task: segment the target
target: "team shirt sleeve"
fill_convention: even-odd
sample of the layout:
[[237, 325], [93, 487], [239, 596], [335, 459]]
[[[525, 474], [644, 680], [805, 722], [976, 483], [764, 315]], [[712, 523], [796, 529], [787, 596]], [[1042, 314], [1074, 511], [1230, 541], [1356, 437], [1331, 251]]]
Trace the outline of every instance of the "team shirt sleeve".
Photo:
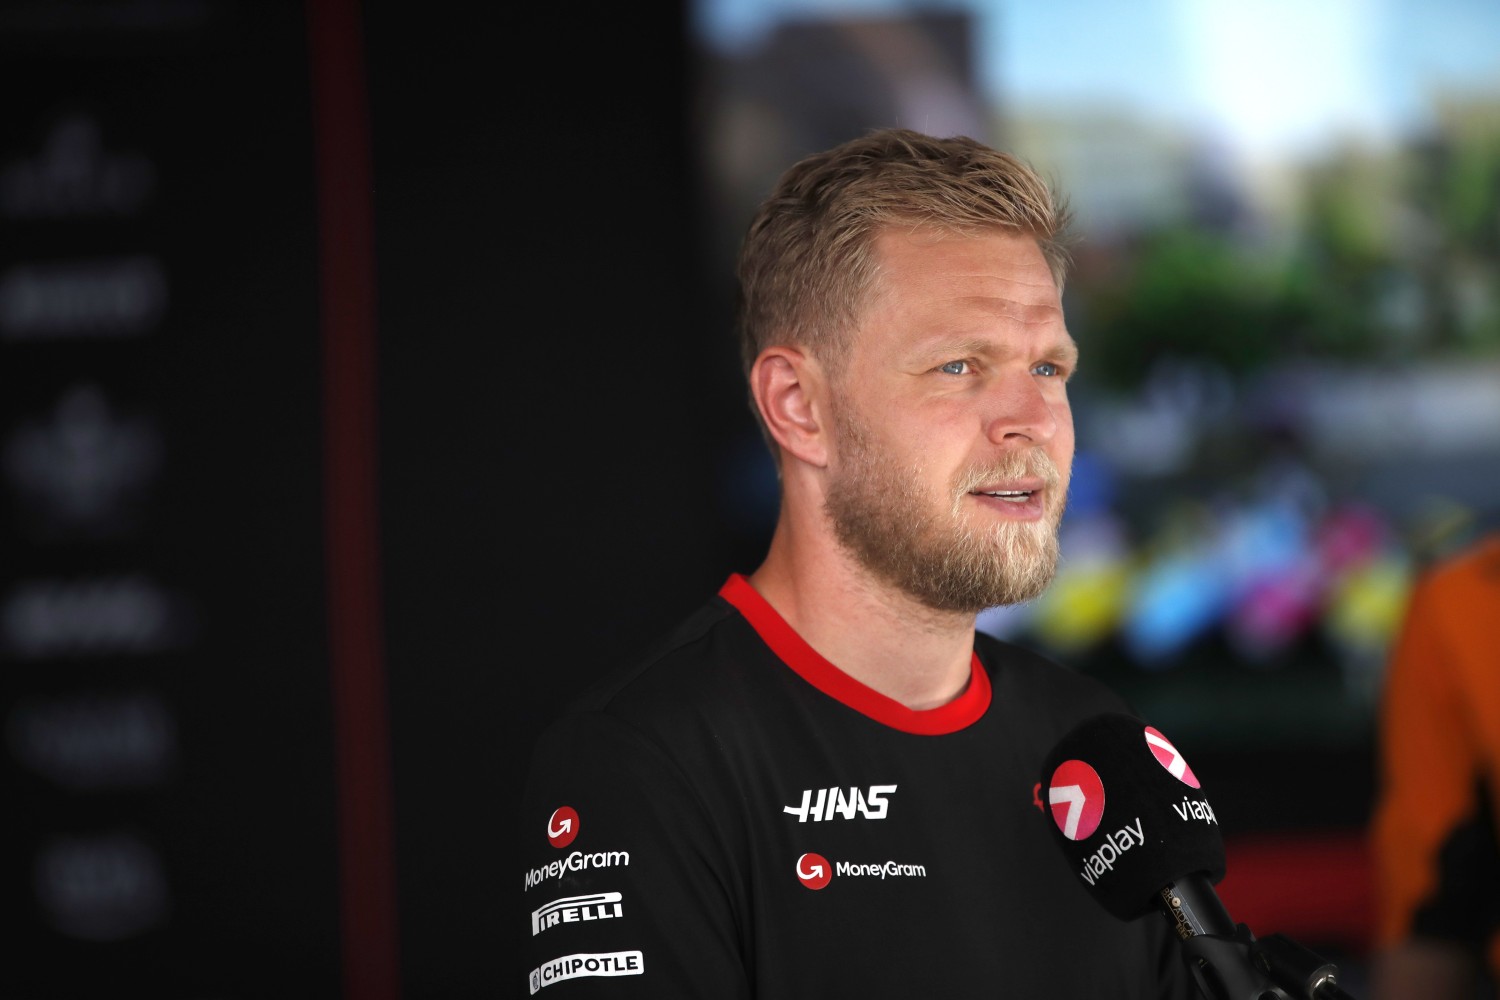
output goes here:
[[741, 901], [733, 847], [736, 831], [717, 829], [677, 764], [649, 739], [606, 713], [585, 713], [569, 716], [549, 729], [535, 748], [522, 803], [522, 850], [526, 868], [522, 910], [525, 995], [558, 1000], [607, 996], [613, 998], [749, 998], [753, 992], [742, 955]]

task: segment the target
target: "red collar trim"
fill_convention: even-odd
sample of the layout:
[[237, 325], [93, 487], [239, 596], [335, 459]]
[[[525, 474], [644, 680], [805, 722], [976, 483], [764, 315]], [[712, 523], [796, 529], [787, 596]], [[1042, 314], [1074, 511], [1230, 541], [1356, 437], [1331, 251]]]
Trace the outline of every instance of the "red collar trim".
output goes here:
[[740, 612], [772, 650], [794, 671], [820, 691], [876, 721], [904, 732], [920, 735], [943, 735], [961, 730], [979, 719], [990, 706], [992, 691], [988, 676], [975, 652], [972, 660], [970, 682], [954, 701], [930, 710], [913, 710], [869, 687], [838, 668], [813, 649], [753, 587], [742, 574], [733, 573], [718, 593]]

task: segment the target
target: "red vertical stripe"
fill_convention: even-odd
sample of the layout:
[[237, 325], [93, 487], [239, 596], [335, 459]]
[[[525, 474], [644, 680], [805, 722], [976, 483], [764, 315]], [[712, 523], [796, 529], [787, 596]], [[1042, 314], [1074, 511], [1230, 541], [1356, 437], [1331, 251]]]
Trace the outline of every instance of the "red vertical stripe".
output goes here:
[[376, 504], [375, 313], [372, 184], [360, 13], [357, 0], [307, 0], [316, 172], [324, 375], [325, 518], [331, 679], [336, 763], [342, 964], [345, 1000], [394, 1000], [400, 993], [388, 728], [381, 622]]

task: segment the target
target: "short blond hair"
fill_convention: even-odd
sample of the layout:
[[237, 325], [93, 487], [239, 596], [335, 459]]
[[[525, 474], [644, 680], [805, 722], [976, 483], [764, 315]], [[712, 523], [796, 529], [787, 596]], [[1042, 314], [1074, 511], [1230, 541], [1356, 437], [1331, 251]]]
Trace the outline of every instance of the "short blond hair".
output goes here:
[[737, 322], [742, 364], [747, 380], [756, 357], [774, 344], [796, 345], [837, 368], [845, 358], [852, 331], [874, 275], [873, 246], [877, 235], [894, 225], [932, 227], [959, 232], [1005, 229], [1034, 236], [1061, 291], [1071, 261], [1066, 242], [1070, 213], [1065, 203], [1028, 163], [965, 136], [938, 138], [907, 129], [885, 127], [802, 159], [785, 171], [753, 217], [740, 248], [737, 267], [739, 293]]

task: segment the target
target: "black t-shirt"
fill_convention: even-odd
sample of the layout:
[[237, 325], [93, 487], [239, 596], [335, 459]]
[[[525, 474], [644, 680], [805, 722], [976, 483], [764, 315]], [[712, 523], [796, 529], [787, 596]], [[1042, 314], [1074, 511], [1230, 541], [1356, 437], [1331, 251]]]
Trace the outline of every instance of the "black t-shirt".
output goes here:
[[1190, 998], [1198, 996], [1165, 920], [1156, 914], [1121, 922], [1093, 901], [1053, 840], [1036, 786], [1043, 757], [1068, 730], [1090, 715], [1127, 710], [1121, 698], [1100, 683], [1014, 645], [977, 632], [971, 681], [960, 698], [935, 710], [913, 711], [844, 675], [808, 646], [738, 574], [644, 661], [596, 686], [546, 731], [535, 749], [523, 804], [524, 967], [530, 993], [553, 997], [748, 998]]

